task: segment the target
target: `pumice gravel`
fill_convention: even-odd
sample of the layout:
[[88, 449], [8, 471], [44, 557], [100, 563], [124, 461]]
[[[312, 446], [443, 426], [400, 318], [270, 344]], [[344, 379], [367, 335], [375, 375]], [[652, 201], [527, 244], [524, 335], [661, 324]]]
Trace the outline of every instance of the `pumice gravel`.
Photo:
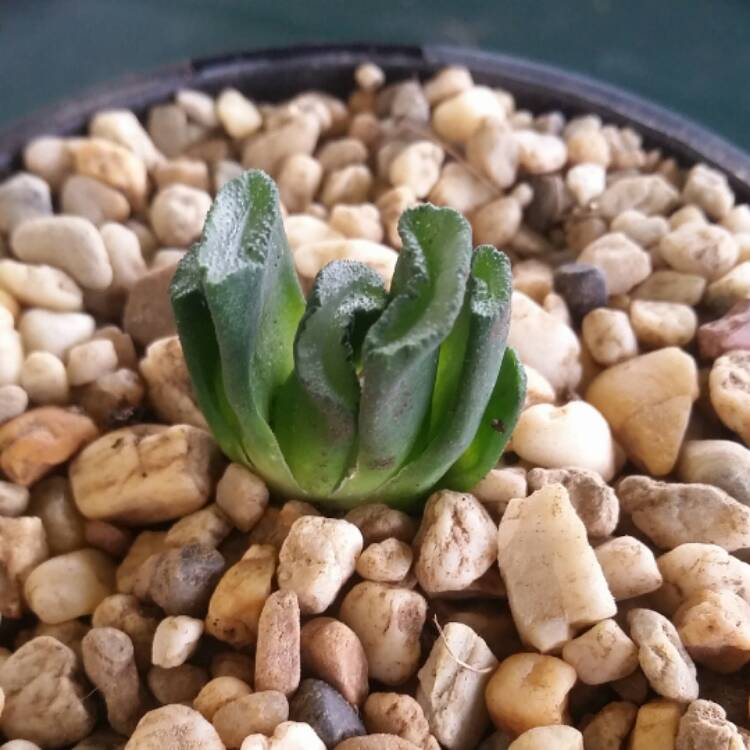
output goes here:
[[[741, 750], [750, 746], [746, 665], [750, 660], [750, 206], [737, 202], [725, 176], [703, 164], [683, 166], [645, 145], [637, 132], [585, 116], [519, 110], [511, 93], [476, 84], [466, 68], [447, 68], [425, 81], [388, 82], [377, 65], [357, 69], [346, 101], [313, 90], [272, 106], [229, 88], [216, 97], [185, 89], [139, 118], [126, 109], [98, 112], [84, 136], [36, 138], [24, 148], [22, 170], [0, 184], [0, 739], [0, 750], [573, 750]], [[330, 260], [361, 260], [389, 286], [402, 246], [397, 224], [404, 211], [426, 202], [458, 210], [470, 224], [474, 242], [503, 249], [512, 263], [513, 300], [508, 341], [523, 365], [527, 386], [524, 408], [500, 462], [466, 492], [442, 488], [407, 513], [374, 497], [347, 511], [278, 492], [247, 466], [225, 458], [197, 404], [170, 306], [169, 287], [179, 260], [199, 237], [217, 192], [251, 168], [273, 177], [296, 271], [305, 292]]]

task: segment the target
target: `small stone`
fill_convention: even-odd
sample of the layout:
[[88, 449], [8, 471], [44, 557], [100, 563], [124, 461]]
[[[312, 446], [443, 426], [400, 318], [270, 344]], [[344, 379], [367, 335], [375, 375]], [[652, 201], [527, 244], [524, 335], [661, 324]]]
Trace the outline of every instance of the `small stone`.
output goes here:
[[95, 339], [72, 347], [68, 353], [67, 375], [69, 383], [73, 386], [79, 386], [88, 384], [107, 374], [115, 371], [118, 362], [117, 354], [111, 341], [104, 339]]
[[269, 491], [264, 481], [258, 477], [243, 465], [233, 463], [228, 466], [217, 486], [216, 493], [216, 503], [230, 519], [237, 529], [248, 533], [259, 521], [268, 505], [269, 497]]
[[667, 214], [671, 208], [677, 204], [678, 194], [674, 187], [659, 175], [639, 175], [621, 178], [611, 184], [599, 198], [597, 202], [599, 213], [606, 219], [613, 219], [626, 210], [635, 209], [648, 216]]
[[187, 425], [176, 425], [168, 428], [160, 425], [136, 425], [111, 432], [90, 445], [76, 460], [69, 471], [76, 503], [86, 518], [134, 524], [143, 524], [169, 520], [191, 513], [204, 505], [212, 491], [219, 455], [217, 446], [206, 432]]
[[389, 173], [390, 182], [395, 186], [405, 185], [411, 188], [416, 197], [421, 199], [428, 195], [440, 176], [440, 171], [444, 158], [443, 148], [431, 141], [424, 140], [411, 143], [402, 150], [390, 164]]
[[303, 212], [311, 202], [312, 203], [322, 180], [323, 170], [318, 161], [308, 154], [292, 154], [282, 162], [277, 179], [277, 183], [282, 204], [289, 212]]
[[162, 189], [174, 184], [181, 184], [208, 192], [211, 188], [208, 165], [203, 161], [183, 157], [163, 162], [154, 171], [154, 178], [158, 188]]
[[478, 169], [500, 189], [510, 188], [515, 181], [517, 173], [520, 148], [512, 133], [506, 127], [490, 120], [486, 120], [476, 131], [466, 144], [466, 155], [471, 165]]
[[88, 688], [80, 677], [80, 669], [74, 652], [53, 637], [41, 636], [30, 641], [19, 648], [0, 665], [0, 689], [4, 690], [5, 704], [0, 723], [0, 727], [7, 738], [23, 738], [44, 748], [62, 748], [83, 739], [93, 730], [96, 719], [94, 707], [86, 702]]
[[4, 385], [0, 385], [0, 425], [9, 421], [23, 413], [27, 407], [28, 403], [28, 396], [22, 387], [14, 384], [8, 384]]
[[720, 313], [724, 313], [737, 303], [741, 303], [750, 297], [750, 261], [745, 260], [737, 265], [724, 275], [709, 284], [704, 295], [703, 303], [713, 311]]
[[124, 750], [163, 750], [168, 747], [172, 750], [226, 750], [213, 726], [196, 711], [186, 706], [173, 704], [161, 707], [146, 714], [137, 725]]
[[251, 544], [273, 545], [279, 551], [290, 532], [292, 526], [298, 519], [304, 516], [317, 516], [321, 515], [311, 504], [300, 501], [288, 500], [280, 509], [273, 507], [267, 507], [260, 520], [252, 530], [249, 537]]
[[365, 545], [381, 542], [390, 538], [394, 538], [406, 543], [411, 543], [417, 532], [418, 524], [414, 519], [401, 511], [391, 508], [384, 504], [374, 503], [360, 505], [350, 511], [346, 514], [345, 519], [359, 528], [363, 536]]
[[390, 284], [398, 255], [393, 249], [382, 244], [360, 239], [341, 239], [318, 241], [304, 244], [296, 249], [294, 253], [295, 268], [305, 282], [311, 284], [318, 273], [326, 264], [335, 260], [352, 260], [364, 263], [380, 273], [386, 284]]
[[720, 278], [734, 267], [737, 262], [739, 251], [737, 243], [733, 236], [724, 228], [716, 225], [705, 225], [694, 222], [689, 222], [670, 232], [659, 242], [659, 254], [668, 265], [675, 270], [704, 277], [710, 281]]
[[211, 721], [215, 713], [224, 705], [232, 701], [252, 693], [250, 686], [238, 678], [230, 676], [220, 676], [205, 684], [194, 700], [193, 707], [201, 713], [207, 720]]
[[698, 395], [697, 372], [694, 360], [678, 348], [669, 347], [631, 359], [608, 369], [596, 377], [587, 389], [586, 399], [602, 413], [607, 420], [615, 438], [631, 460], [647, 469], [651, 475], [660, 476], [671, 472], [677, 460], [694, 401]]
[[165, 538], [165, 543], [171, 547], [179, 547], [193, 543], [201, 544], [216, 549], [229, 535], [232, 529], [231, 524], [215, 503], [184, 516], [175, 523], [169, 530]]
[[625, 294], [648, 277], [652, 269], [651, 259], [649, 255], [622, 233], [615, 232], [603, 235], [587, 246], [578, 257], [578, 262], [592, 265], [600, 269], [605, 276], [607, 289], [610, 295]]
[[373, 203], [364, 203], [359, 205], [351, 205], [341, 204], [334, 206], [330, 214], [329, 223], [330, 228], [346, 237], [363, 239], [378, 243], [383, 242], [384, 232], [378, 208]]
[[569, 162], [573, 164], [584, 164], [589, 163], [607, 167], [611, 160], [610, 146], [606, 138], [598, 127], [584, 127], [565, 133]]
[[290, 707], [284, 695], [276, 691], [260, 691], [242, 696], [221, 706], [214, 714], [212, 722], [223, 743], [229, 748], [239, 748], [246, 736], [258, 733], [270, 736], [278, 726], [289, 718]]
[[37, 517], [23, 516], [18, 518], [0, 517], [0, 580], [4, 581], [0, 594], [0, 614], [6, 618], [18, 618], [22, 616], [25, 606], [22, 592], [24, 581], [35, 568], [50, 556], [42, 521]]
[[92, 136], [105, 139], [123, 146], [132, 152], [144, 162], [147, 168], [151, 169], [159, 164], [163, 158], [136, 116], [130, 110], [108, 110], [97, 112], [89, 123], [89, 131]]
[[176, 262], [146, 273], [138, 279], [130, 291], [124, 312], [123, 328], [139, 344], [146, 346], [156, 339], [174, 335], [176, 330], [169, 294], [169, 287], [176, 268]]
[[591, 405], [583, 401], [572, 401], [560, 408], [551, 404], [536, 404], [523, 411], [513, 433], [513, 450], [523, 459], [534, 465], [549, 468], [575, 467], [596, 472], [607, 482], [615, 475], [615, 451], [609, 427], [603, 416]]
[[533, 130], [522, 129], [513, 131], [514, 136], [519, 146], [519, 163], [528, 173], [533, 175], [546, 174], [557, 171], [563, 167], [567, 158], [567, 149], [564, 141], [557, 136], [540, 133]]
[[37, 175], [44, 179], [53, 189], [57, 189], [73, 168], [73, 158], [66, 139], [53, 136], [43, 136], [31, 140], [25, 147], [23, 153], [24, 166], [28, 171]]
[[532, 653], [519, 653], [506, 658], [493, 673], [486, 687], [486, 701], [490, 716], [496, 727], [517, 735], [535, 727], [564, 724], [568, 719], [568, 709], [569, 693], [577, 679], [575, 669], [559, 658]]
[[626, 677], [634, 672], [639, 667], [638, 653], [635, 645], [614, 620], [609, 619], [602, 621], [578, 637], [568, 642], [562, 650], [562, 658], [574, 667], [580, 680], [587, 685], [600, 685]]
[[153, 201], [150, 210], [151, 222], [157, 237], [164, 245], [172, 247], [187, 247], [199, 237], [212, 201], [210, 195], [205, 191], [179, 184], [173, 184], [159, 191]]
[[670, 223], [662, 216], [646, 216], [639, 211], [630, 209], [625, 211], [616, 217], [611, 223], [612, 231], [621, 232], [625, 234], [637, 244], [645, 249], [657, 244], [670, 230]]
[[432, 127], [439, 136], [448, 141], [460, 143], [466, 143], [479, 128], [486, 119], [505, 120], [505, 113], [499, 100], [492, 90], [484, 86], [474, 86], [441, 101], [434, 109], [432, 115]]
[[669, 700], [653, 700], [639, 708], [630, 741], [630, 750], [674, 750], [680, 719], [685, 707], [680, 703]]
[[82, 175], [72, 175], [66, 179], [61, 191], [60, 204], [63, 213], [78, 216], [88, 220], [98, 226], [106, 222], [121, 222], [127, 220], [131, 211], [128, 201], [123, 194], [95, 178]]
[[[440, 178], [427, 197], [429, 201], [437, 205], [450, 207], [464, 214], [468, 214], [478, 209], [496, 197], [496, 190], [466, 166], [458, 162], [450, 162], [443, 166]], [[409, 190], [409, 196], [414, 195]]]
[[161, 621], [155, 631], [152, 646], [152, 663], [163, 668], [171, 668], [179, 666], [187, 661], [194, 652], [203, 633], [203, 621], [183, 615], [178, 616], [170, 616]]
[[128, 550], [132, 541], [132, 535], [130, 531], [116, 525], [98, 521], [86, 521], [84, 529], [84, 539], [88, 545], [102, 551], [111, 557], [122, 558]]
[[81, 290], [73, 279], [61, 270], [47, 265], [32, 265], [3, 258], [0, 262], [0, 288], [3, 288], [25, 306], [40, 307], [58, 311], [75, 311], [81, 309], [83, 298]]
[[259, 129], [262, 123], [262, 118], [256, 106], [240, 92], [235, 89], [228, 88], [222, 91], [218, 97], [215, 106], [218, 119], [230, 136], [236, 139], [243, 139], [251, 135]]
[[30, 608], [41, 621], [50, 624], [56, 624], [91, 614], [103, 599], [115, 592], [115, 567], [110, 558], [98, 550], [90, 549], [81, 549], [66, 554], [50, 558], [36, 567], [24, 581], [24, 596]]
[[186, 615], [192, 617], [204, 617], [210, 599], [225, 568], [225, 560], [219, 552], [209, 547], [195, 543], [163, 552], [157, 559], [151, 578], [148, 592], [151, 599], [169, 615]]
[[524, 467], [500, 467], [492, 470], [476, 485], [471, 489], [471, 493], [483, 504], [495, 521], [499, 520], [511, 499], [527, 496], [527, 476]]
[[750, 659], [750, 604], [732, 591], [702, 589], [686, 598], [673, 617], [674, 624], [687, 651], [695, 661], [716, 672], [724, 674], [739, 671]]
[[578, 339], [572, 330], [547, 312], [522, 292], [514, 292], [512, 296], [511, 325], [507, 344], [515, 348], [524, 364], [528, 364], [545, 377], [557, 392], [567, 389], [575, 389], [581, 378], [580, 347]]
[[697, 164], [689, 170], [682, 194], [683, 203], [694, 203], [704, 210], [712, 219], [719, 221], [727, 217], [734, 205], [735, 197], [728, 183], [726, 175], [703, 164]]
[[254, 168], [261, 169], [269, 173], [274, 173], [277, 167], [288, 156], [299, 153], [312, 154], [316, 147], [321, 130], [321, 121], [313, 112], [302, 112], [273, 128], [269, 128], [248, 139], [242, 151], [242, 164], [245, 169]]
[[566, 175], [566, 185], [574, 196], [579, 206], [586, 206], [602, 194], [606, 187], [606, 170], [601, 165], [590, 163], [582, 163], [571, 168]]
[[746, 445], [750, 445], [750, 351], [735, 350], [723, 355], [714, 362], [709, 378], [710, 400], [717, 414], [725, 426], [738, 433]]
[[43, 179], [31, 174], [20, 172], [0, 183], [0, 231], [10, 235], [18, 227], [26, 221], [37, 218], [50, 216], [52, 212], [52, 203], [49, 185]]
[[207, 128], [216, 128], [219, 124], [214, 99], [209, 95], [202, 91], [191, 89], [181, 89], [175, 95], [175, 103], [184, 110], [188, 118]]
[[698, 696], [698, 685], [695, 665], [683, 645], [676, 629], [667, 619], [655, 611], [646, 609], [634, 609], [627, 614], [631, 637], [639, 647], [639, 660], [641, 668], [655, 692], [664, 697], [683, 703], [695, 700]]
[[210, 599], [206, 619], [206, 632], [213, 637], [226, 642], [237, 648], [253, 645], [257, 642], [259, 620], [264, 604], [272, 589], [272, 581], [276, 567], [276, 549], [269, 545], [251, 545], [241, 560], [226, 571], [217, 584]]
[[614, 598], [618, 601], [637, 597], [656, 591], [661, 587], [663, 580], [652, 551], [640, 541], [630, 536], [621, 536], [610, 540], [602, 544], [595, 549], [596, 556], [601, 566], [609, 588]]
[[486, 510], [472, 495], [443, 490], [432, 495], [425, 506], [422, 522], [416, 541], [417, 551], [415, 565], [415, 574], [423, 590], [428, 593], [461, 590], [483, 575], [496, 560], [497, 552], [496, 541], [497, 529]]
[[357, 560], [356, 571], [362, 578], [373, 581], [387, 583], [397, 583], [405, 579], [411, 568], [413, 557], [412, 547], [394, 538], [390, 538], [380, 542], [371, 544], [365, 549]]
[[590, 311], [583, 320], [582, 327], [582, 336], [588, 351], [596, 362], [604, 366], [611, 366], [633, 358], [638, 354], [638, 343], [628, 315], [622, 311], [603, 307]]
[[[335, 747], [335, 750], [421, 750], [418, 746], [395, 735], [378, 733], [365, 736], [351, 738], [346, 740]], [[248, 750], [255, 750], [253, 747]]]
[[676, 303], [696, 307], [702, 298], [707, 284], [706, 279], [699, 275], [684, 273], [667, 269], [658, 269], [641, 284], [631, 291], [631, 296], [636, 299], [642, 299], [656, 301]]
[[96, 227], [89, 220], [75, 216], [50, 216], [37, 218], [24, 222], [12, 236], [11, 243], [14, 254], [21, 260], [32, 263], [45, 263], [65, 271], [83, 287], [96, 290], [106, 289], [112, 281], [113, 277], [112, 269], [103, 240]]
[[290, 697], [299, 687], [301, 671], [300, 642], [300, 614], [297, 596], [292, 592], [280, 591], [270, 595], [265, 603], [259, 620], [255, 662], [255, 677], [254, 686], [256, 690], [276, 690]]
[[501, 248], [511, 241], [520, 228], [523, 215], [523, 211], [518, 201], [512, 197], [504, 197], [487, 203], [475, 212], [472, 217], [472, 224], [475, 242], [482, 244], [491, 244]]
[[527, 476], [529, 490], [535, 491], [550, 484], [558, 483], [563, 485], [568, 493], [570, 501], [584, 524], [589, 537], [598, 538], [606, 538], [614, 532], [619, 520], [619, 502], [615, 493], [597, 472], [587, 469], [569, 467], [557, 469], [548, 469], [536, 468], [530, 471]]
[[22, 516], [25, 512], [29, 503], [29, 492], [27, 488], [5, 481], [0, 481], [0, 516], [7, 517], [15, 517]]
[[554, 271], [554, 290], [563, 297], [576, 324], [580, 324], [586, 314], [595, 309], [606, 306], [608, 294], [606, 278], [602, 270], [593, 265], [582, 263], [568, 263], [560, 266]]
[[98, 435], [97, 427], [88, 417], [53, 406], [47, 406], [28, 411], [0, 426], [0, 465], [8, 478], [18, 484], [29, 486], [48, 473], [57, 466], [64, 463]]
[[11, 324], [5, 327], [0, 327], [0, 386], [12, 386], [17, 384], [21, 374], [24, 357], [24, 347], [22, 343], [22, 338], [13, 328]]
[[739, 443], [728, 440], [695, 440], [685, 442], [677, 468], [677, 475], [680, 480], [687, 483], [709, 484], [721, 489], [743, 505], [750, 506], [750, 451]]
[[568, 726], [547, 726], [530, 729], [520, 736], [509, 746], [508, 750], [546, 750], [553, 747], [557, 750], [583, 750], [583, 737], [578, 730]]
[[697, 331], [697, 339], [701, 358], [713, 360], [733, 350], [750, 350], [750, 299], [735, 303], [725, 315], [717, 320], [706, 323], [700, 326]]
[[697, 325], [697, 316], [693, 309], [687, 305], [667, 302], [642, 300], [634, 300], [630, 307], [630, 318], [633, 329], [640, 343], [647, 348], [661, 348], [671, 346], [686, 346], [695, 336]]
[[381, 734], [394, 735], [421, 748], [429, 748], [430, 727], [420, 704], [409, 695], [394, 693], [372, 693], [367, 699], [363, 709], [363, 717], [369, 734]]
[[340, 610], [340, 617], [357, 635], [366, 653], [371, 677], [387, 685], [401, 685], [415, 674], [419, 665], [421, 652], [420, 639], [427, 612], [427, 603], [419, 593], [408, 589], [394, 587], [372, 582], [363, 582], [353, 587], [343, 600]]
[[117, 223], [109, 222], [100, 227], [100, 231], [113, 271], [113, 280], [112, 285], [115, 289], [129, 291], [140, 277], [146, 273], [146, 267], [137, 235], [129, 228]]
[[65, 366], [59, 358], [48, 352], [39, 352], [30, 353], [24, 361], [20, 376], [20, 381], [30, 400], [38, 405], [65, 404], [69, 399], [69, 384]]
[[690, 704], [680, 720], [678, 733], [676, 739], [675, 750], [701, 750], [705, 748], [720, 748], [728, 750], [744, 750], [746, 745], [737, 727], [726, 718], [726, 712], [719, 704], [706, 700], [695, 700]]
[[452, 621], [446, 625], [441, 636], [435, 643], [427, 660], [418, 673], [419, 685], [416, 698], [424, 710], [430, 729], [440, 743], [449, 750], [473, 750], [489, 725], [489, 718], [484, 696], [491, 673], [499, 663], [484, 641], [469, 626]]
[[320, 614], [330, 606], [341, 588], [354, 571], [356, 560], [361, 552], [363, 544], [362, 536], [357, 527], [347, 521], [321, 517], [305, 516], [295, 522], [280, 550], [277, 577], [280, 589], [295, 592], [299, 599], [300, 609], [303, 614]]
[[525, 499], [515, 499], [510, 502], [501, 522], [498, 534], [498, 560], [516, 626], [522, 639], [542, 652], [558, 648], [573, 637], [575, 630], [613, 616], [616, 612], [616, 607], [593, 551], [587, 542], [585, 526], [576, 513], [564, 486], [556, 484], [544, 487]]
[[101, 427], [108, 429], [118, 426], [131, 420], [134, 414], [137, 414], [144, 400], [145, 390], [140, 378], [135, 372], [122, 368], [101, 376], [95, 381], [84, 387], [78, 394], [78, 403]]
[[628, 476], [618, 486], [618, 494], [624, 511], [629, 513], [635, 525], [660, 548], [670, 549], [689, 542], [715, 544], [731, 551], [750, 546], [750, 509], [735, 500], [719, 488], [704, 484], [683, 484], [660, 482], [645, 476]]
[[327, 748], [333, 748], [348, 738], [367, 734], [366, 730], [356, 711], [338, 692], [325, 682], [315, 679], [306, 679], [301, 684], [299, 689], [290, 704], [290, 718], [294, 721], [305, 723], [311, 726]]
[[91, 338], [95, 328], [95, 322], [92, 316], [82, 313], [72, 313], [54, 312], [36, 308], [32, 308], [24, 312], [20, 320], [18, 328], [23, 340], [24, 349], [28, 352], [37, 351], [47, 351], [62, 359], [70, 348]]
[[629, 702], [616, 701], [606, 705], [603, 709], [596, 714], [583, 730], [584, 747], [588, 750], [618, 750], [622, 748], [635, 723], [638, 710], [637, 706]]
[[32, 515], [41, 518], [51, 553], [55, 555], [77, 550], [85, 546], [84, 520], [76, 508], [67, 478], [54, 475], [36, 484], [33, 489], [30, 507]]

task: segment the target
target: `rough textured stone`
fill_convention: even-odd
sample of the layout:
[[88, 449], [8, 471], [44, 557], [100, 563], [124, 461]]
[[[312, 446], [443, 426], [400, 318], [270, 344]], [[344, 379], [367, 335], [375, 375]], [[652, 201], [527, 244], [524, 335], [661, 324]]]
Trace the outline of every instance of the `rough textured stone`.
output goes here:
[[685, 442], [677, 468], [677, 475], [683, 482], [707, 484], [720, 488], [740, 503], [750, 507], [750, 450], [735, 441], [725, 440], [696, 440]]
[[697, 332], [697, 338], [700, 355], [705, 359], [713, 360], [732, 350], [750, 350], [750, 300], [744, 300], [737, 303], [723, 316], [717, 320], [711, 321], [700, 326]]
[[726, 713], [720, 705], [704, 700], [695, 700], [690, 704], [680, 720], [679, 728], [675, 746], [675, 750], [706, 750], [713, 748], [724, 750], [745, 750], [746, 745], [736, 726], [726, 719]]
[[584, 263], [567, 263], [557, 268], [554, 274], [554, 290], [563, 297], [575, 323], [579, 324], [585, 315], [593, 309], [606, 306], [608, 294], [606, 278], [600, 269], [592, 265]]
[[265, 603], [260, 617], [255, 659], [255, 674], [254, 689], [259, 690], [275, 690], [283, 693], [288, 697], [296, 691], [300, 681], [301, 667], [300, 644], [300, 612], [297, 597], [294, 592], [277, 591], [269, 596]]
[[156, 339], [172, 335], [177, 331], [169, 296], [169, 287], [176, 268], [176, 263], [149, 272], [139, 278], [130, 291], [124, 312], [123, 325], [124, 330], [131, 335], [137, 343], [146, 346]]

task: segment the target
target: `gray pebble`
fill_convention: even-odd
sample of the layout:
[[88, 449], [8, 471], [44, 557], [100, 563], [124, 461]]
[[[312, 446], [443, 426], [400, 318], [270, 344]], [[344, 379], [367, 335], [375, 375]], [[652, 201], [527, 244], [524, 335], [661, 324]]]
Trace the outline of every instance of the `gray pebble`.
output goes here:
[[575, 324], [579, 324], [586, 314], [592, 310], [601, 307], [606, 306], [608, 297], [606, 278], [601, 270], [595, 266], [583, 263], [569, 263], [560, 266], [554, 273], [554, 290], [564, 298]]

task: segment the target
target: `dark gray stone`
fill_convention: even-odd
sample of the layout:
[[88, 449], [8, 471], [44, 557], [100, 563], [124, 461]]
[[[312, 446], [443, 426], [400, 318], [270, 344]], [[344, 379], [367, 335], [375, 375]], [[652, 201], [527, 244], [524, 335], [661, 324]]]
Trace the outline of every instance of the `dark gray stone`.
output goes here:
[[531, 202], [524, 211], [524, 219], [531, 228], [539, 232], [545, 232], [560, 221], [563, 215], [572, 202], [571, 194], [562, 177], [558, 175], [551, 176], [546, 175], [532, 178], [529, 183], [533, 191], [533, 197]]
[[306, 679], [301, 684], [290, 704], [290, 721], [305, 722], [311, 726], [329, 750], [348, 738], [365, 735], [366, 730], [356, 711], [338, 691], [325, 682], [317, 679]]
[[575, 324], [578, 325], [588, 312], [597, 308], [606, 306], [608, 297], [606, 279], [602, 271], [593, 265], [582, 263], [567, 263], [559, 267], [554, 274], [554, 289], [565, 301]]

